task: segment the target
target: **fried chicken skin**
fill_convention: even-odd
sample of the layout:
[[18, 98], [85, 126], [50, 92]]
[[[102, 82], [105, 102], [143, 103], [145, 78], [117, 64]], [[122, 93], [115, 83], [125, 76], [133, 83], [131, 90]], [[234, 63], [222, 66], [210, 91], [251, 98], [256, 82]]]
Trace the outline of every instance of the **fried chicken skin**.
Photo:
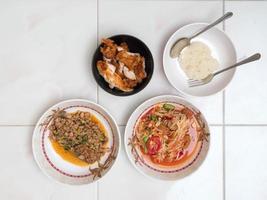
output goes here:
[[102, 39], [103, 48], [102, 46], [100, 49], [100, 50], [104, 57], [108, 58], [109, 59], [114, 59], [116, 55], [117, 51], [117, 46], [114, 42], [113, 40], [107, 39]]
[[123, 50], [128, 51], [129, 51], [129, 49], [127, 43], [124, 42], [120, 44], [120, 46]]
[[98, 61], [97, 63], [97, 67], [100, 74], [105, 80], [105, 81], [109, 83], [110, 88], [114, 88], [114, 87], [123, 91], [128, 92], [132, 91], [133, 89], [127, 86], [121, 76], [116, 73], [115, 72], [116, 68], [114, 65], [110, 64], [105, 61]]
[[145, 73], [144, 66], [145, 62], [144, 57], [143, 57], [138, 54], [130, 53], [126, 51], [121, 51], [117, 54], [116, 58], [119, 62], [123, 63], [129, 70], [134, 72], [136, 77], [137, 82], [141, 82], [146, 76], [146, 71]]
[[97, 67], [100, 74], [110, 86], [112, 88], [114, 87], [120, 90], [127, 92], [132, 91], [137, 84], [142, 82], [143, 79], [146, 78], [145, 65], [145, 58], [138, 53], [133, 53], [129, 52], [128, 44], [124, 42], [119, 45], [116, 44], [113, 40], [109, 39], [103, 39], [102, 44], [101, 51], [103, 55], [103, 60], [97, 61]]

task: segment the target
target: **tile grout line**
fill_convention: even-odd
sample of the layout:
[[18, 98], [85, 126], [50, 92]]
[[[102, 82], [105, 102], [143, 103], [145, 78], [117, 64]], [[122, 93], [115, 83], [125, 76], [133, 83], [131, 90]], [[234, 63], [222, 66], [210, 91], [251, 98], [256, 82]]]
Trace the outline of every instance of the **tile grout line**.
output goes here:
[[[222, 111], [223, 118], [222, 119], [223, 126], [222, 127], [223, 138], [222, 139], [222, 151], [223, 171], [222, 177], [223, 179], [223, 187], [222, 185], [223, 193], [223, 200], [226, 200], [226, 176], [225, 163], [226, 159], [225, 150], [225, 91], [224, 89], [222, 96], [223, 100]], [[225, 0], [222, 0], [222, 11], [224, 15], [225, 13]], [[223, 21], [223, 31], [225, 31], [225, 21]]]
[[230, 126], [234, 127], [239, 126], [243, 127], [241, 126], [245, 127], [252, 126], [253, 127], [258, 126], [262, 126], [263, 127], [267, 126], [267, 124], [224, 124], [225, 127], [232, 127]]
[[[228, 2], [233, 1], [243, 1], [241, 0], [224, 0], [226, 1], [230, 1]], [[247, 1], [254, 1], [252, 0], [242, 0], [246, 2]], [[267, 1], [265, 0], [254, 0], [257, 1]]]
[[[97, 22], [97, 30], [96, 28], [97, 36], [97, 48], [99, 44], [99, 0], [95, 0], [97, 1], [97, 7], [96, 5], [97, 9], [97, 14], [96, 12], [97, 16], [96, 18]], [[96, 199], [99, 200], [99, 183], [97, 180], [96, 187]], [[96, 89], [97, 95], [97, 105], [99, 102], [99, 86], [97, 83], [97, 91]]]
[[[97, 34], [97, 45], [96, 49], [98, 47], [99, 43], [99, 0], [95, 0], [97, 1], [97, 7], [96, 5], [97, 9], [97, 14], [96, 12], [97, 18], [96, 16], [97, 24], [96, 30]], [[97, 84], [96, 92], [97, 94], [96, 99], [98, 104], [99, 102], [99, 85]]]

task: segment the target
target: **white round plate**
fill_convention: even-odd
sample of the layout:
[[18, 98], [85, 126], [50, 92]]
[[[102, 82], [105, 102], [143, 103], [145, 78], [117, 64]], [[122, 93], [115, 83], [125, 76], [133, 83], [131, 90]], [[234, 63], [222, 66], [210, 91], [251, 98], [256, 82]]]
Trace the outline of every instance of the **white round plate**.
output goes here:
[[[179, 39], [183, 37], [189, 37], [200, 30], [209, 24], [203, 23], [194, 23], [185, 26], [176, 31], [170, 38], [167, 43], [164, 50], [163, 57], [163, 64], [165, 73], [169, 81], [177, 90], [186, 95], [193, 96], [206, 96], [214, 94], [224, 89], [228, 84], [231, 80], [235, 72], [235, 69], [230, 70], [216, 76], [214, 78], [211, 82], [205, 85], [190, 88], [187, 84], [187, 77], [181, 68], [179, 64], [178, 58], [170, 58], [170, 51], [174, 43]], [[212, 56], [216, 58], [220, 64], [219, 69], [224, 68], [236, 63], [236, 52], [233, 44], [228, 36], [222, 31], [215, 27], [214, 27], [209, 30], [193, 39], [192, 41], [199, 41], [204, 43], [210, 47], [212, 54]]]
[[[100, 178], [99, 173], [97, 174], [98, 165], [97, 163], [87, 166], [82, 167], [71, 163], [65, 160], [59, 155], [55, 152], [49, 139], [49, 132], [48, 127], [51, 121], [50, 117], [54, 110], [63, 109], [67, 112], [84, 111], [92, 113], [104, 126], [106, 128], [109, 140], [109, 146], [111, 149], [111, 151], [107, 153], [101, 158], [100, 163], [105, 165], [108, 167], [100, 172], [102, 177], [110, 170], [114, 163], [117, 157], [120, 146], [120, 135], [118, 127], [115, 121], [109, 113], [102, 107], [92, 102], [86, 100], [78, 99], [74, 99], [61, 102], [53, 106], [46, 111], [39, 120], [34, 130], [32, 141], [32, 146], [34, 157], [38, 165], [45, 174], [57, 181], [63, 183], [76, 185], [92, 183]], [[88, 169], [97, 169], [93, 172]]]
[[[166, 95], [158, 96], [150, 99], [141, 104], [132, 114], [128, 121], [125, 131], [125, 135], [124, 140], [125, 148], [129, 159], [136, 169], [143, 174], [148, 176], [154, 178], [162, 180], [177, 180], [186, 176], [190, 174], [198, 168], [204, 160], [208, 152], [210, 139], [209, 134], [209, 128], [207, 123], [204, 117], [198, 109], [184, 99], [176, 96]], [[130, 142], [135, 134], [136, 125], [139, 119], [153, 106], [159, 103], [175, 103], [183, 105], [189, 108], [196, 113], [199, 113], [199, 118], [203, 123], [205, 132], [207, 137], [206, 140], [203, 140], [199, 149], [195, 154], [195, 156], [189, 161], [182, 165], [184, 166], [163, 168], [152, 163], [143, 157], [139, 150], [133, 147]]]

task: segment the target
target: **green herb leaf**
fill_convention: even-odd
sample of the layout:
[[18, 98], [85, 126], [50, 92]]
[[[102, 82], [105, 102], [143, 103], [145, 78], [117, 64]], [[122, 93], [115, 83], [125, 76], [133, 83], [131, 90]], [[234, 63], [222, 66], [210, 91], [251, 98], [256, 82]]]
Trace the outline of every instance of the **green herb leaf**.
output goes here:
[[150, 120], [154, 121], [155, 123], [158, 119], [159, 118], [155, 115], [154, 114], [150, 115]]
[[169, 111], [175, 109], [175, 106], [170, 104], [166, 104], [168, 103], [164, 104], [163, 103], [163, 108], [167, 111]]
[[146, 135], [142, 138], [144, 143], [146, 143], [149, 137]]
[[69, 149], [70, 151], [70, 146], [66, 145], [64, 145], [64, 150], [68, 151]]
[[81, 143], [84, 144], [88, 141], [88, 135], [84, 135], [83, 134]]

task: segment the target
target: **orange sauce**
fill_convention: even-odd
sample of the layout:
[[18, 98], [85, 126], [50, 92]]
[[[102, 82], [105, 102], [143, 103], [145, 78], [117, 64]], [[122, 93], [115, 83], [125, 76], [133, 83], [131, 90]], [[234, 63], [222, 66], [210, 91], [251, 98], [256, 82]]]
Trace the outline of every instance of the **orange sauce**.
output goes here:
[[90, 120], [96, 124], [99, 128], [105, 135], [107, 138], [107, 133], [105, 128], [103, 124], [93, 115], [91, 114]]
[[[84, 167], [89, 165], [90, 164], [78, 158], [75, 154], [70, 151], [65, 150], [58, 142], [50, 139], [52, 146], [55, 151], [60, 157], [66, 161], [78, 166]], [[91, 114], [89, 118], [91, 121], [95, 123], [104, 134], [108, 137], [107, 134], [106, 130], [104, 126], [95, 116]], [[107, 141], [105, 145], [109, 144], [108, 143]]]
[[51, 143], [53, 148], [58, 155], [66, 161], [78, 166], [85, 167], [83, 166], [87, 166], [90, 165], [86, 162], [82, 160], [77, 157], [71, 152], [64, 149], [57, 141], [51, 140], [50, 141]]

